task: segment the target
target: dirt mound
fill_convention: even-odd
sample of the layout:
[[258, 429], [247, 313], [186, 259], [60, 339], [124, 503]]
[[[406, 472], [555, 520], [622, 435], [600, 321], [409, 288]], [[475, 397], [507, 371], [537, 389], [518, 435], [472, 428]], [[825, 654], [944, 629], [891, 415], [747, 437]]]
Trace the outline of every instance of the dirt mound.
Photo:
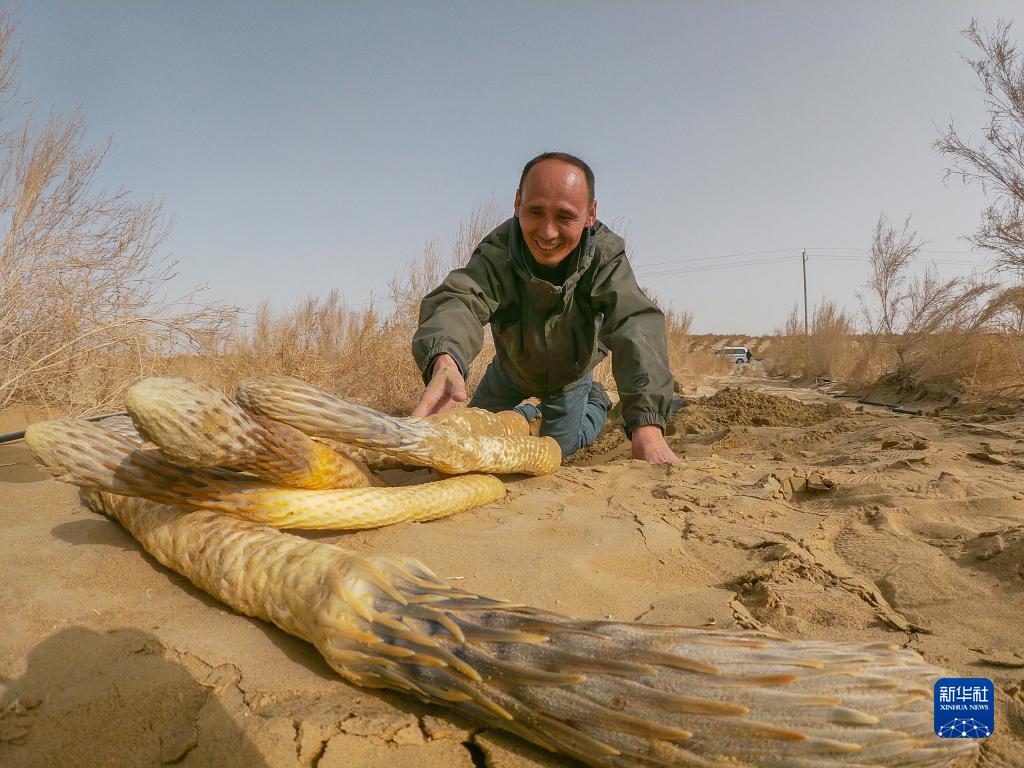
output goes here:
[[[819, 404], [804, 403], [791, 398], [761, 393], [748, 389], [728, 387], [710, 396], [689, 400], [684, 407], [671, 417], [667, 430], [668, 441], [673, 448], [678, 447], [687, 435], [708, 435], [732, 426], [779, 427], [805, 427], [815, 425], [846, 413], [845, 409], [837, 403]], [[630, 457], [630, 445], [622, 428], [621, 412], [617, 404], [601, 433], [592, 445], [573, 455], [565, 463], [570, 466], [591, 465]]]
[[1006, 582], [1019, 584], [1024, 578], [1024, 525], [1013, 525], [1003, 528], [983, 532], [966, 544], [960, 562], [966, 565], [985, 568]]
[[[796, 426], [803, 427], [820, 423], [843, 413], [842, 407], [835, 404], [815, 404], [805, 403], [789, 398], [759, 393], [750, 389], [726, 388], [709, 397], [700, 399], [691, 413], [702, 411], [713, 417], [723, 426], [727, 425], [792, 427]], [[676, 415], [685, 419], [688, 408]]]
[[1024, 397], [999, 397], [990, 395], [965, 397], [953, 403], [941, 405], [935, 408], [933, 414], [962, 419], [977, 423], [1004, 421], [1024, 416]]

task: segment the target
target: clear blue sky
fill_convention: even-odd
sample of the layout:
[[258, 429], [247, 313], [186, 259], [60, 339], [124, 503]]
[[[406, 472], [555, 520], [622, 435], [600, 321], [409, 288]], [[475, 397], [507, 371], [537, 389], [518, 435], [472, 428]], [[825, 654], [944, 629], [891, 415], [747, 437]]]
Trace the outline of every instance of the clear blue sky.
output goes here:
[[[209, 284], [208, 295], [250, 307], [267, 297], [280, 307], [336, 287], [356, 307], [385, 292], [387, 282], [433, 238], [449, 239], [461, 218], [493, 196], [509, 215], [521, 165], [541, 150], [566, 150], [583, 156], [596, 170], [599, 218], [625, 225], [639, 282], [669, 305], [693, 312], [697, 332], [771, 332], [801, 297], [799, 249], [808, 248], [811, 305], [826, 295], [853, 309], [867, 270], [862, 256], [881, 211], [900, 222], [909, 214], [935, 259], [969, 262], [941, 265], [945, 275], [984, 262], [970, 251], [962, 237], [975, 229], [985, 200], [980, 190], [942, 181], [946, 162], [930, 146], [951, 119], [964, 134], [978, 138], [985, 114], [973, 75], [960, 56], [974, 53], [960, 33], [974, 15], [985, 27], [1024, 9], [1016, 2], [537, 2], [64, 2], [37, 0], [18, 7], [19, 85], [39, 113], [83, 111], [91, 140], [114, 139], [99, 180], [105, 187], [127, 187], [138, 200], [159, 199], [176, 222], [165, 249], [180, 261], [178, 285]], [[696, 272], [693, 268], [776, 257], [786, 261]], [[1015, 36], [1024, 43], [1024, 19]]]

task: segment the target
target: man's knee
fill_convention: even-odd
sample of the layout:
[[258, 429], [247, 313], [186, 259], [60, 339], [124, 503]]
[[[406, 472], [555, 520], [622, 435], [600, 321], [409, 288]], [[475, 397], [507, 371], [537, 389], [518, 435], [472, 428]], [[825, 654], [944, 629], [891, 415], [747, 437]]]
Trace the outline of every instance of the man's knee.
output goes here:
[[579, 410], [564, 413], [547, 425], [548, 429], [542, 427], [541, 434], [547, 434], [556, 440], [562, 450], [563, 459], [588, 446], [594, 442], [607, 420], [610, 405], [610, 401], [601, 383], [593, 382], [588, 391], [587, 396]]

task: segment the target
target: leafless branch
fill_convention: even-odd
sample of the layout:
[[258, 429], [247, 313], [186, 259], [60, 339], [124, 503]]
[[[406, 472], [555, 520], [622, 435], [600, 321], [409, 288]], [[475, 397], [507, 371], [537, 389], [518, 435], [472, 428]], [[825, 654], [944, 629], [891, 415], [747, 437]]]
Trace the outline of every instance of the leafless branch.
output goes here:
[[981, 224], [971, 239], [974, 244], [995, 254], [998, 267], [1024, 272], [1024, 57], [1017, 50], [1010, 37], [1012, 22], [999, 21], [992, 32], [982, 31], [973, 20], [963, 34], [981, 52], [977, 58], [965, 58], [980, 82], [988, 119], [979, 144], [971, 144], [950, 124], [935, 144], [936, 149], [951, 158], [952, 166], [947, 169], [947, 177], [958, 177], [966, 184], [979, 183], [992, 203], [983, 211]]

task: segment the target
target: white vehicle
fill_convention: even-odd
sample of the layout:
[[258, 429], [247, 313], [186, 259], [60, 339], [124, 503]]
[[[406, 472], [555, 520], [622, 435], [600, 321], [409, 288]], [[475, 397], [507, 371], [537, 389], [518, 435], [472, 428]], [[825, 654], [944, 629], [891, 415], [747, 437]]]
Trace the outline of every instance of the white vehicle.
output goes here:
[[739, 364], [745, 364], [750, 362], [752, 358], [752, 354], [748, 347], [742, 346], [737, 347], [725, 347], [717, 349], [714, 353], [715, 357], [723, 358], [731, 362]]

